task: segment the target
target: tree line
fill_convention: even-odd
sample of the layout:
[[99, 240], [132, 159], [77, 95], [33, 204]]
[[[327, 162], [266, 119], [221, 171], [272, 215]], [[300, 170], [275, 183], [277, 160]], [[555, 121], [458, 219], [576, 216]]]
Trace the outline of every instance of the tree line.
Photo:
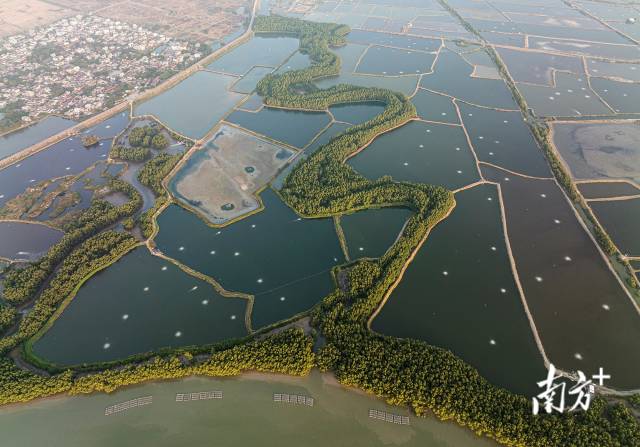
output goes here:
[[116, 207], [104, 200], [97, 199], [73, 221], [65, 225], [64, 229], [66, 233], [60, 240], [50, 248], [44, 256], [34, 263], [24, 268], [11, 268], [5, 274], [3, 295], [6, 300], [12, 303], [20, 303], [34, 296], [48, 277], [52, 274], [57, 265], [61, 263], [78, 244], [114, 224], [123, 218], [134, 214], [142, 205], [142, 198], [138, 191], [130, 184], [118, 179], [113, 179], [108, 183], [109, 190], [122, 192], [128, 195], [130, 199], [127, 203]]

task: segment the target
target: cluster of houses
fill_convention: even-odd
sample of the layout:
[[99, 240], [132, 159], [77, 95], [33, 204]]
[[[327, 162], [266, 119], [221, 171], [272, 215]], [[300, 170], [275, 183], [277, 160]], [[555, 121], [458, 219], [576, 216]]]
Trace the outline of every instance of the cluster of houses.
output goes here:
[[25, 33], [0, 39], [0, 112], [7, 107], [15, 109], [17, 103], [24, 113], [22, 121], [29, 122], [45, 114], [58, 114], [74, 119], [79, 119], [98, 112], [130, 94], [153, 87], [172, 74], [202, 58], [210, 49], [204, 44], [171, 38], [137, 25], [92, 15], [78, 16], [63, 19], [49, 25], [31, 30]]

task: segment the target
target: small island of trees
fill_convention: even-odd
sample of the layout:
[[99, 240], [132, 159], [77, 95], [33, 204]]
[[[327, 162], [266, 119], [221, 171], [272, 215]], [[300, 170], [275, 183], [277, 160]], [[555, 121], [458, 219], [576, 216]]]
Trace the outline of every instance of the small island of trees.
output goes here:
[[110, 151], [110, 158], [136, 162], [141, 162], [151, 157], [151, 149], [160, 150], [166, 149], [169, 145], [169, 141], [163, 133], [162, 128], [156, 125], [148, 125], [140, 127], [135, 127], [131, 129], [127, 136], [129, 145], [115, 144]]

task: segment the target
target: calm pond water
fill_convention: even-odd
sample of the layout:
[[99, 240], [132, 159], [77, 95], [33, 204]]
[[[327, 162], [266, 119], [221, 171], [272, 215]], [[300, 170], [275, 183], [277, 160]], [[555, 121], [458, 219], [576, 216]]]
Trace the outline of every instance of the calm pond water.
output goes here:
[[21, 222], [14, 222], [0, 221], [0, 258], [12, 259], [35, 260], [45, 253], [51, 246], [59, 241], [64, 234], [60, 231], [40, 224]]
[[70, 120], [56, 116], [50, 116], [28, 127], [10, 133], [0, 137], [0, 159], [4, 158], [28, 147], [40, 141], [58, 133], [76, 124], [75, 121]]
[[254, 93], [249, 95], [247, 99], [236, 107], [239, 109], [249, 111], [257, 111], [264, 106], [263, 99], [258, 94]]
[[[79, 137], [72, 137], [59, 142], [19, 162], [0, 170], [0, 207], [8, 200], [25, 191], [27, 187], [34, 186], [44, 180], [79, 173], [98, 161], [106, 159], [111, 147], [112, 140], [108, 139], [103, 140], [96, 146], [88, 149], [83, 147]], [[101, 124], [98, 129], [103, 133], [117, 134], [127, 126], [128, 118], [123, 119], [118, 117]], [[106, 124], [110, 121], [114, 124]], [[105, 126], [111, 126], [107, 130]], [[92, 131], [92, 134], [100, 133]]]
[[254, 91], [259, 81], [267, 75], [273, 71], [273, 69], [268, 67], [263, 67], [255, 66], [248, 72], [243, 77], [233, 84], [232, 90], [236, 92], [249, 94]]
[[335, 136], [342, 133], [352, 125], [335, 122], [323, 131], [304, 149], [303, 153], [294, 159], [270, 184], [277, 190], [281, 189], [284, 181], [293, 168], [300, 163], [309, 155], [316, 151], [323, 145], [327, 143]]
[[622, 253], [632, 256], [640, 256], [640, 233], [639, 229], [640, 219], [640, 199], [629, 200], [590, 202], [591, 207], [599, 221], [604, 226], [616, 245]]
[[543, 37], [528, 36], [529, 48], [540, 49], [563, 52], [569, 52], [589, 56], [598, 56], [612, 59], [625, 60], [638, 60], [640, 57], [640, 48], [636, 45], [621, 45], [601, 43], [566, 41], [568, 40], [555, 40]]
[[240, 221], [219, 229], [209, 227], [194, 214], [175, 205], [168, 208], [158, 219], [160, 230], [156, 240], [159, 249], [170, 257], [177, 259], [189, 266], [214, 278], [228, 290], [255, 294], [252, 318], [254, 328], [258, 328], [309, 309], [334, 288], [330, 269], [344, 260], [332, 219], [301, 219], [279, 199], [272, 189], [266, 189], [261, 196], [265, 209]]
[[474, 182], [479, 178], [474, 157], [469, 149], [465, 135], [461, 127], [427, 123], [419, 121], [412, 121], [405, 125], [378, 137], [366, 148], [348, 161], [351, 166], [370, 179], [376, 179], [384, 175], [390, 175], [396, 180], [435, 184], [451, 188], [457, 188]]
[[[432, 417], [416, 418], [405, 409], [389, 406], [379, 399], [335, 385], [332, 379], [314, 371], [308, 378], [297, 378], [271, 375], [264, 380], [254, 374], [225, 379], [192, 378], [178, 381], [154, 383], [124, 389], [110, 395], [101, 394], [51, 399], [0, 409], [0, 429], [3, 434], [3, 447], [19, 447], [41, 445], [51, 447], [111, 447], [115, 445], [126, 447], [172, 447], [179, 445], [247, 446], [252, 445], [280, 447], [308, 446], [365, 447], [384, 446], [427, 447], [485, 447], [498, 445], [485, 438], [479, 438], [470, 431], [448, 422], [441, 422]], [[148, 395], [154, 396], [152, 404], [104, 417], [105, 407]], [[176, 393], [222, 390], [223, 399], [176, 403]], [[370, 408], [410, 416], [410, 426], [399, 425], [368, 418]], [[273, 402], [273, 393], [287, 393], [314, 397], [314, 407]], [[252, 429], [241, 429], [239, 421]]]
[[559, 116], [568, 117], [586, 115], [603, 115], [612, 114], [611, 110], [605, 105], [589, 87], [585, 76], [576, 75], [569, 73], [557, 72], [555, 76], [556, 85], [552, 87], [524, 84], [516, 84], [519, 90], [537, 116]]
[[381, 257], [397, 238], [405, 223], [412, 214], [411, 210], [399, 208], [382, 208], [380, 209], [371, 209], [351, 214], [341, 216], [340, 222], [347, 244], [349, 255], [352, 260], [363, 257]]
[[370, 103], [339, 104], [330, 107], [329, 109], [336, 121], [339, 121], [357, 125], [365, 122], [384, 112], [385, 106], [380, 103], [375, 103]]
[[408, 36], [370, 31], [360, 30], [352, 30], [347, 37], [348, 42], [366, 45], [386, 45], [392, 47], [414, 50], [419, 50], [425, 52], [433, 52], [438, 50], [441, 45], [441, 41], [437, 39], [420, 38], [412, 36]]
[[518, 108], [505, 82], [501, 80], [480, 79], [470, 77], [474, 68], [469, 64], [458, 54], [452, 51], [443, 49], [440, 54], [433, 74], [424, 75], [420, 83], [421, 87], [443, 93], [477, 105], [515, 110]]
[[566, 370], [582, 370], [589, 376], [602, 367], [612, 376], [609, 386], [633, 390], [640, 386], [640, 379], [637, 374], [640, 369], [640, 318], [631, 300], [598, 251], [595, 244], [580, 224], [572, 208], [554, 181], [526, 179], [497, 169], [483, 166], [482, 170], [488, 180], [500, 183], [504, 198], [508, 232], [518, 272], [526, 298], [550, 362]]
[[246, 335], [244, 318], [247, 301], [240, 298], [226, 298], [217, 293], [213, 286], [184, 272], [172, 263], [150, 254], [146, 247], [139, 247], [87, 281], [53, 325], [34, 345], [35, 355], [61, 365], [71, 365], [120, 359], [159, 348], [207, 344]]
[[257, 65], [275, 68], [280, 66], [299, 46], [299, 42], [297, 38], [288, 37], [262, 36], [255, 36], [248, 41], [232, 49], [232, 50], [210, 64], [206, 67], [211, 70], [240, 75], [247, 73], [251, 68]]
[[331, 122], [330, 116], [324, 112], [307, 112], [270, 108], [266, 107], [256, 113], [237, 110], [231, 113], [225, 120], [229, 122], [270, 138], [301, 148], [307, 144], [323, 129]]
[[602, 78], [592, 78], [591, 83], [593, 88], [616, 112], [629, 113], [636, 113], [640, 112], [640, 85], [635, 83], [619, 82]]
[[610, 182], [603, 182], [581, 183], [576, 185], [580, 192], [586, 199], [599, 198], [606, 198], [630, 195], [635, 195], [640, 194], [640, 189], [629, 183], [618, 181], [619, 182], [614, 181]]
[[340, 75], [321, 79], [315, 82], [321, 88], [328, 88], [338, 84], [348, 84], [366, 87], [377, 87], [384, 88], [403, 93], [407, 95], [412, 95], [415, 90], [418, 80], [418, 75], [398, 76], [390, 77], [369, 75], [355, 74], [356, 67], [360, 58], [367, 48], [367, 46], [349, 43], [343, 47], [331, 49], [341, 58], [341, 66]]
[[451, 98], [446, 96], [437, 94], [420, 88], [411, 99], [415, 106], [419, 117], [426, 120], [455, 124], [459, 124], [458, 115]]
[[174, 87], [135, 107], [134, 112], [137, 116], [148, 114], [156, 116], [159, 120], [175, 131], [192, 138], [197, 139], [201, 138], [227, 113], [245, 96], [228, 90], [237, 79], [237, 77], [204, 71], [199, 71], [194, 74]]
[[[101, 139], [111, 139], [118, 135], [130, 122], [129, 112], [122, 112], [106, 120], [101, 122], [93, 127], [83, 131], [83, 134], [94, 135]], [[75, 140], [78, 138], [74, 137], [72, 138]]]
[[459, 105], [462, 118], [479, 160], [498, 165], [504, 168], [531, 176], [548, 177], [552, 175], [541, 150], [536, 143], [520, 112], [505, 112], [484, 109], [461, 103]]
[[481, 374], [491, 382], [519, 393], [533, 394], [538, 380], [546, 374], [542, 358], [537, 348], [512, 274], [502, 229], [498, 196], [495, 185], [482, 185], [456, 194], [457, 205], [452, 214], [434, 229], [421, 249], [406, 271], [402, 280], [372, 324], [372, 329], [388, 335], [421, 339], [438, 346], [449, 349], [479, 370]]
[[309, 56], [296, 51], [293, 55], [276, 70], [277, 74], [288, 71], [302, 69], [310, 66], [311, 62]]
[[369, 48], [360, 61], [355, 72], [360, 73], [379, 75], [399, 75], [429, 73], [436, 56], [434, 53], [429, 53], [382, 46], [373, 46]]
[[498, 53], [506, 65], [514, 81], [542, 85], [552, 86], [554, 82], [553, 77], [553, 71], [564, 71], [584, 76], [584, 68], [581, 59], [576, 57], [560, 56], [547, 53], [537, 53], [529, 51], [522, 51], [504, 48], [499, 48]]
[[587, 63], [588, 70], [592, 76], [601, 77], [609, 77], [626, 80], [632, 82], [640, 82], [640, 65], [638, 64], [617, 63], [602, 61], [594, 59], [590, 59]]

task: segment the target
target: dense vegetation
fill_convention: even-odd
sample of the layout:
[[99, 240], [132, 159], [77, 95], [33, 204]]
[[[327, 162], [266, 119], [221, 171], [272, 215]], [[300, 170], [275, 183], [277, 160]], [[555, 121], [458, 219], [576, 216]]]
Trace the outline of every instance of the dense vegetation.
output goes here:
[[168, 154], [160, 154], [147, 162], [139, 172], [138, 174], [138, 178], [140, 182], [151, 189], [156, 196], [162, 196], [164, 192], [162, 185], [162, 181], [169, 173], [181, 158], [183, 154], [170, 155]]
[[4, 353], [38, 332], [50, 318], [56, 310], [60, 303], [74, 293], [81, 283], [98, 269], [113, 261], [133, 247], [137, 242], [130, 234], [108, 231], [99, 234], [88, 239], [66, 257], [45, 289], [38, 297], [33, 307], [20, 322], [17, 332], [0, 340], [0, 352]]
[[163, 135], [162, 130], [158, 125], [146, 125], [148, 126], [135, 127], [130, 130], [127, 137], [129, 145], [125, 146], [120, 144], [115, 144], [110, 151], [110, 158], [136, 162], [141, 162], [148, 159], [151, 154], [151, 149], [161, 150], [167, 148], [169, 144], [167, 138]]
[[152, 148], [158, 150], [165, 149], [169, 144], [168, 140], [162, 133], [162, 129], [157, 125], [149, 125], [141, 127], [135, 127], [129, 132], [128, 137], [129, 144], [133, 147]]
[[0, 333], [4, 332], [8, 328], [12, 325], [15, 319], [17, 311], [11, 306], [4, 305], [0, 303]]
[[42, 376], [17, 368], [9, 358], [0, 359], [0, 405], [25, 401], [61, 393], [76, 394], [85, 394], [93, 392], [111, 392], [120, 387], [157, 379], [176, 379], [192, 375], [211, 376], [230, 376], [239, 374], [246, 370], [280, 373], [292, 375], [307, 375], [314, 364], [314, 355], [312, 351], [312, 340], [300, 330], [290, 329], [258, 341], [254, 341], [201, 357], [195, 357], [187, 353], [177, 356], [157, 357], [147, 362], [108, 369], [100, 372], [80, 375], [72, 370], [48, 377]]
[[137, 162], [141, 162], [149, 158], [151, 154], [150, 148], [140, 147], [127, 147], [120, 145], [115, 144], [111, 149], [109, 156], [113, 159], [117, 159], [127, 161]]
[[259, 85], [259, 92], [266, 96], [265, 103], [289, 108], [318, 109], [341, 102], [373, 100], [384, 102], [387, 108], [382, 114], [335, 137], [291, 173], [284, 183], [282, 197], [299, 213], [310, 216], [328, 215], [363, 207], [393, 203], [405, 203], [416, 211], [394, 246], [379, 260], [361, 260], [345, 272], [345, 286], [328, 296], [314, 313], [314, 324], [319, 326], [327, 342], [318, 357], [318, 366], [334, 371], [342, 384], [361, 388], [384, 397], [391, 403], [411, 406], [418, 415], [430, 411], [442, 419], [452, 419], [480, 434], [488, 435], [509, 446], [543, 446], [590, 445], [607, 446], [640, 445], [640, 427], [628, 409], [620, 404], [612, 407], [597, 399], [588, 413], [557, 416], [532, 416], [530, 400], [492, 385], [480, 376], [476, 370], [449, 352], [416, 340], [404, 340], [372, 334], [367, 327], [368, 320], [398, 277], [409, 257], [432, 226], [450, 210], [453, 200], [449, 192], [429, 186], [395, 182], [384, 177], [372, 183], [344, 163], [345, 159], [365, 145], [377, 134], [403, 123], [415, 113], [409, 101], [401, 95], [381, 89], [367, 89], [342, 85], [320, 91], [307, 88], [310, 93], [298, 96], [294, 93], [301, 84], [310, 84], [314, 77], [336, 75], [339, 64], [329, 53], [328, 45], [342, 44], [345, 28], [326, 24], [317, 25], [293, 19], [270, 17], [256, 20], [256, 31], [293, 33], [299, 35], [302, 53], [310, 54], [312, 68], [267, 77]]
[[103, 200], [94, 200], [89, 208], [85, 210], [73, 221], [64, 228], [66, 232], [59, 242], [52, 246], [41, 259], [25, 268], [13, 268], [8, 271], [5, 276], [3, 295], [6, 300], [16, 304], [34, 296], [44, 282], [51, 274], [59, 263], [63, 261], [79, 243], [107, 228], [125, 217], [133, 215], [142, 205], [142, 197], [132, 185], [121, 180], [113, 179], [109, 184], [110, 190], [126, 193], [130, 199], [127, 203], [116, 207]]

